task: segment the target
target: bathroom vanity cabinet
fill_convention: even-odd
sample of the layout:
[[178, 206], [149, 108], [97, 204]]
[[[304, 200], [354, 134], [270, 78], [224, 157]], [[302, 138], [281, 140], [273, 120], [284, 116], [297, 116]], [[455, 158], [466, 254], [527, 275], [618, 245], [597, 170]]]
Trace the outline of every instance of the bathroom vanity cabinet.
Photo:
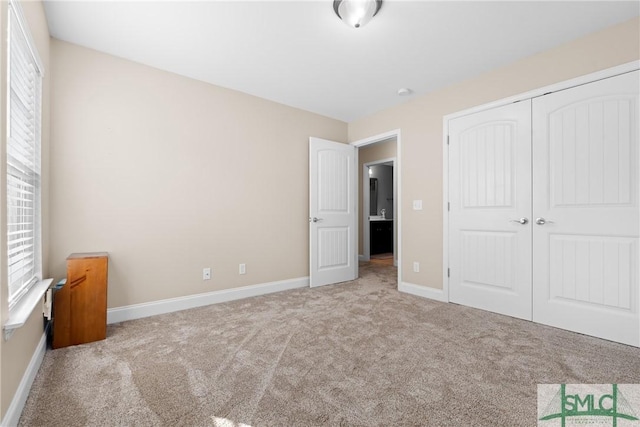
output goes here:
[[384, 253], [393, 253], [393, 219], [388, 220], [382, 220], [370, 221], [370, 255], [374, 255]]

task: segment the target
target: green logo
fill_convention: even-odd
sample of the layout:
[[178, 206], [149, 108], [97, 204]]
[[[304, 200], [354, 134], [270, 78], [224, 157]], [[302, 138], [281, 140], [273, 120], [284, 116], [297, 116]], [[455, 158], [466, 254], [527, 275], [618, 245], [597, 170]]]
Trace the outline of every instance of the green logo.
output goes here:
[[[572, 420], [572, 424], [607, 425], [617, 427], [619, 420], [639, 421], [626, 397], [621, 392], [617, 384], [610, 384], [611, 389], [603, 392], [601, 388], [579, 385], [574, 387], [573, 393], [567, 393], [567, 384], [560, 384], [559, 389], [555, 394], [540, 417], [539, 421], [559, 420], [561, 427], [567, 426], [567, 420]], [[539, 400], [540, 398], [540, 387], [539, 389]]]

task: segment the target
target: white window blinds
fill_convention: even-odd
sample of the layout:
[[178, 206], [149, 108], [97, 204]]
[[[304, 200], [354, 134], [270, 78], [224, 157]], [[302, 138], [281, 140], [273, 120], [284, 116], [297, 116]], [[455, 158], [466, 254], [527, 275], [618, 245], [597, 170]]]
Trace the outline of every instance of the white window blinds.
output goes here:
[[41, 99], [41, 71], [20, 12], [12, 1], [9, 6], [8, 96], [7, 145], [7, 241], [9, 301], [10, 307], [37, 282], [41, 280], [40, 203], [41, 172], [40, 167]]

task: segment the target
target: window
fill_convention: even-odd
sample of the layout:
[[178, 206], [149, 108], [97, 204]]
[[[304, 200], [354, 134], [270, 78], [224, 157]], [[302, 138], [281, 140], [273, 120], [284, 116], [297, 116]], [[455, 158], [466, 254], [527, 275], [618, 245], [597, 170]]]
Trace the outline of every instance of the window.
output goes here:
[[40, 198], [41, 184], [40, 154], [42, 69], [20, 8], [14, 2], [9, 2], [8, 28], [9, 38], [8, 46], [7, 123], [7, 253], [9, 304], [10, 308], [36, 283], [42, 279], [41, 266], [41, 202]]

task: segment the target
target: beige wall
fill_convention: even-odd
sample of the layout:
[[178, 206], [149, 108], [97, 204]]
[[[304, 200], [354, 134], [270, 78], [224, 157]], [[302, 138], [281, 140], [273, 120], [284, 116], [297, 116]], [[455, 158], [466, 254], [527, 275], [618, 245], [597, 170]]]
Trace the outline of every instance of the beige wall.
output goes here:
[[[108, 306], [117, 307], [236, 287], [308, 276], [308, 136], [347, 141], [346, 123], [159, 70], [57, 40], [52, 40], [53, 67], [51, 179], [51, 269], [56, 279], [65, 276], [65, 258], [72, 252], [107, 251], [110, 255]], [[212, 267], [212, 280], [202, 281], [202, 268]], [[246, 263], [246, 275], [238, 275], [238, 263]]]
[[[42, 198], [43, 222], [42, 226], [43, 238], [43, 275], [48, 277], [49, 217], [49, 117], [50, 72], [49, 63], [49, 32], [41, 2], [26, 1], [21, 3], [23, 11], [44, 67], [43, 95], [42, 100]], [[25, 325], [16, 331], [8, 342], [1, 339], [0, 356], [0, 420], [4, 418], [30, 360], [43, 334], [42, 312], [36, 309]], [[0, 201], [0, 216], [4, 217], [6, 213], [6, 174], [4, 166], [6, 162], [6, 128], [2, 125], [1, 137], [3, 142], [0, 163], [2, 169], [0, 185], [3, 189]], [[7, 283], [6, 270], [6, 221], [0, 221], [0, 268], [3, 273], [2, 282]], [[6, 26], [7, 2], [0, 2], [2, 37], [0, 63], [6, 63]], [[2, 71], [0, 95], [0, 115], [5, 118], [6, 100], [6, 76], [4, 72], [5, 67], [1, 67]], [[0, 305], [3, 324], [8, 315], [8, 303], [7, 286], [2, 286]]]
[[[359, 163], [358, 172], [359, 198], [358, 205], [359, 211], [358, 226], [359, 253], [361, 256], [364, 252], [363, 239], [363, 232], [364, 212], [369, 210], [364, 209], [363, 204], [364, 189], [363, 188], [363, 166], [367, 163], [390, 158], [396, 158], [397, 143], [395, 136], [392, 140], [382, 142], [366, 146], [360, 148], [358, 154]], [[394, 179], [394, 190], [397, 190], [397, 183]], [[397, 219], [396, 211], [394, 209], [393, 217]], [[394, 246], [394, 255], [397, 260], [397, 253]], [[394, 228], [398, 222], [394, 219]]]
[[[629, 21], [560, 46], [439, 91], [419, 97], [407, 103], [380, 112], [349, 124], [349, 140], [354, 141], [395, 129], [401, 129], [402, 141], [402, 257], [402, 277], [404, 282], [438, 288], [442, 288], [442, 250], [443, 218], [442, 175], [443, 171], [442, 154], [442, 120], [444, 115], [589, 73], [640, 59], [640, 20], [636, 18]], [[423, 211], [412, 211], [412, 200], [423, 199]], [[421, 266], [420, 273], [413, 273], [411, 266], [413, 261], [419, 261]]]

